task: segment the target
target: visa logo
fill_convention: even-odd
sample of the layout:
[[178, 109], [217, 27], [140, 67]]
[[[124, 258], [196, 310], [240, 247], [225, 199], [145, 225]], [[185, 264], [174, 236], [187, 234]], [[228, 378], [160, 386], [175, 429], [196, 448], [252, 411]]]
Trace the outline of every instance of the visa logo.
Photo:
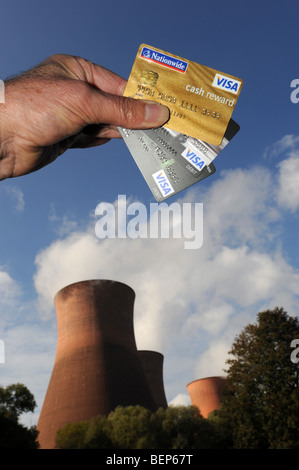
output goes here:
[[155, 181], [158, 186], [163, 197], [165, 197], [175, 192], [169, 181], [164, 171], [165, 170], [160, 170], [152, 175]]
[[216, 73], [212, 85], [213, 86], [220, 89], [236, 94], [238, 93], [241, 86], [241, 82], [237, 80], [235, 80], [229, 77]]
[[182, 154], [180, 154], [198, 170], [201, 170], [205, 165], [205, 161], [198, 155], [189, 148], [186, 148]]

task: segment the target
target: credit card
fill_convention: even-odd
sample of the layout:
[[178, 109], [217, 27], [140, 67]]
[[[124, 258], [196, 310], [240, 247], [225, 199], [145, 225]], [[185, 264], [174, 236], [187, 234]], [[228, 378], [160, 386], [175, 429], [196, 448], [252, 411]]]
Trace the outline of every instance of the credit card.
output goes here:
[[[156, 129], [144, 130], [135, 130], [118, 128], [130, 152], [139, 168], [151, 191], [156, 200], [160, 202], [170, 197], [215, 173], [216, 169], [213, 163], [214, 159], [229, 142], [239, 129], [239, 125], [231, 119], [228, 127], [220, 146], [211, 146], [204, 142], [176, 132], [171, 129], [161, 127]], [[199, 162], [204, 162], [203, 166]]]
[[196, 63], [145, 44], [141, 44], [136, 57], [125, 89], [124, 96], [159, 102], [167, 106], [170, 110], [170, 118], [165, 127], [217, 146], [221, 144], [243, 84], [242, 80], [231, 75]]
[[239, 130], [240, 126], [236, 122], [231, 119], [230, 121], [223, 139], [219, 146], [215, 146], [199, 139], [194, 138], [165, 127], [162, 127], [141, 131], [163, 149], [170, 152], [175, 155], [176, 161], [196, 176], [202, 170], [211, 163]]
[[193, 174], [186, 170], [176, 161], [175, 157], [172, 153], [161, 148], [153, 141], [141, 131], [121, 128], [118, 128], [130, 152], [156, 200], [160, 202], [175, 194], [189, 186], [215, 173], [216, 169], [213, 164], [206, 168], [195, 178]]

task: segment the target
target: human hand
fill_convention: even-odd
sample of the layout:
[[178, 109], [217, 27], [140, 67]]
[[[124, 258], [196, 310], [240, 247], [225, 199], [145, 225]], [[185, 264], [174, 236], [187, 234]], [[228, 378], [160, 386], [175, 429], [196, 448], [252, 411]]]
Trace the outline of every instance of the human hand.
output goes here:
[[33, 172], [49, 164], [69, 148], [83, 148], [100, 145], [115, 137], [120, 138], [117, 126], [134, 129], [144, 129], [163, 125], [169, 118], [169, 109], [157, 103], [122, 97], [126, 84], [126, 80], [104, 68], [80, 57], [58, 54], [53, 56], [21, 75], [5, 82], [5, 103], [0, 105], [0, 180]]

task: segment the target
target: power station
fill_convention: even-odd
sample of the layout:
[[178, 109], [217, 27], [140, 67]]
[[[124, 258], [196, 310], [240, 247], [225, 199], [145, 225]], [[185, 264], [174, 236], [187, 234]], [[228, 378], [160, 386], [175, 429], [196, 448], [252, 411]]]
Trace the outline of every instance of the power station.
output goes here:
[[[59, 291], [54, 298], [57, 320], [57, 345], [54, 365], [37, 426], [39, 433], [38, 439], [41, 449], [54, 449], [56, 432], [66, 424], [89, 420], [99, 415], [107, 415], [118, 406], [140, 405], [154, 412], [160, 407], [167, 408], [167, 403], [163, 379], [163, 355], [155, 351], [137, 351], [134, 330], [134, 311], [135, 293], [132, 288], [118, 281], [106, 280], [87, 280], [68, 285]], [[205, 408], [197, 401], [204, 398], [202, 392], [195, 391], [194, 385], [188, 384], [188, 390], [192, 403], [205, 412]], [[214, 400], [212, 406], [216, 406], [218, 402]]]

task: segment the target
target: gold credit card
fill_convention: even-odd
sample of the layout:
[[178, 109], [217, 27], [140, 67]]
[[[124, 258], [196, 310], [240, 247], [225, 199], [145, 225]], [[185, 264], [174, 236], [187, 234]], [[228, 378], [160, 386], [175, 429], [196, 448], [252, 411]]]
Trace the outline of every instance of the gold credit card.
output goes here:
[[166, 123], [167, 127], [179, 132], [215, 145], [220, 145], [223, 138], [242, 87], [243, 81], [233, 76], [193, 62], [145, 44], [141, 44], [138, 51], [125, 91], [124, 96], [155, 101], [165, 105], [170, 109], [170, 120]]

